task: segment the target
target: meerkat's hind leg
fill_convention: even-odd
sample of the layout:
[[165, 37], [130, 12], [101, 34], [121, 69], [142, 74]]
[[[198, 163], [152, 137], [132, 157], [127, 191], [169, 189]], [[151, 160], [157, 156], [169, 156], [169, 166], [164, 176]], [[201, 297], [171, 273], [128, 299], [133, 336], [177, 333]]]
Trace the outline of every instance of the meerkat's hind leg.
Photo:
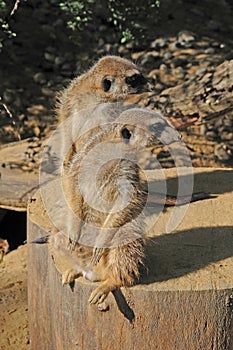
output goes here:
[[105, 281], [91, 293], [89, 300], [88, 300], [90, 304], [101, 304], [107, 297], [109, 293], [119, 287], [116, 283], [109, 279]]
[[68, 284], [72, 283], [75, 279], [82, 276], [82, 273], [78, 272], [76, 272], [78, 271], [72, 268], [71, 268], [69, 269], [68, 269], [64, 272], [62, 274], [62, 285]]

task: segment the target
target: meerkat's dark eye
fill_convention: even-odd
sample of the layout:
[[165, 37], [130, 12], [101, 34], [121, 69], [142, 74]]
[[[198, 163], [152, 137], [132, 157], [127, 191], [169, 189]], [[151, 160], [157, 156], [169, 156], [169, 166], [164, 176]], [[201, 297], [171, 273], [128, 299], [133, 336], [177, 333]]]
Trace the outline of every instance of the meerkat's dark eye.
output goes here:
[[112, 82], [108, 78], [104, 78], [102, 81], [102, 87], [105, 92], [109, 91], [111, 87]]
[[121, 131], [122, 136], [125, 142], [128, 142], [131, 137], [131, 131], [130, 133], [129, 129], [125, 128], [124, 127]]

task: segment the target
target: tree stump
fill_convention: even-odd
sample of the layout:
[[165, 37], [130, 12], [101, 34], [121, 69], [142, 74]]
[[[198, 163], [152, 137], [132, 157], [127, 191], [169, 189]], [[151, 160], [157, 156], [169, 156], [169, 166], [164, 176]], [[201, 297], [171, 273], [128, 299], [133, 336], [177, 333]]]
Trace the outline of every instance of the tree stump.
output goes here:
[[31, 198], [32, 194], [38, 189], [38, 172], [39, 164], [38, 160], [41, 147], [41, 143], [39, 140], [31, 138], [20, 141], [7, 144], [0, 147], [0, 208], [7, 210], [11, 210], [21, 212], [26, 212], [28, 199]]
[[[114, 291], [108, 298], [109, 310], [101, 313], [95, 305], [88, 305], [88, 297], [97, 284], [82, 279], [76, 280], [73, 286], [62, 286], [61, 277], [56, 270], [46, 245], [28, 244], [28, 271], [29, 305], [31, 350], [91, 349], [100, 350], [138, 349], [175, 350], [233, 350], [232, 322], [233, 296], [233, 279], [232, 275], [233, 261], [233, 220], [232, 216], [233, 208], [232, 194], [233, 184], [233, 169], [195, 169], [194, 192], [203, 191], [213, 193], [217, 197], [192, 203], [188, 207], [184, 218], [174, 232], [165, 233], [168, 220], [174, 208], [169, 208], [159, 216], [158, 220], [148, 233], [151, 239], [147, 249], [148, 261], [148, 273], [143, 276], [139, 284], [132, 287]], [[50, 224], [34, 197], [28, 209], [28, 242], [46, 234]], [[165, 171], [169, 192], [175, 191], [176, 183], [176, 173], [172, 168]], [[148, 177], [151, 182], [155, 179], [155, 171], [148, 171]]]

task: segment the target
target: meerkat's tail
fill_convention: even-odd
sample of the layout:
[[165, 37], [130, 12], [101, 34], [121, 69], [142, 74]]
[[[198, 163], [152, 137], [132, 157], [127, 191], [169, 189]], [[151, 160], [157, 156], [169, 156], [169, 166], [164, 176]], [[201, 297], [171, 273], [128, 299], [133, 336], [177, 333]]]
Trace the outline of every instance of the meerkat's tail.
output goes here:
[[109, 253], [108, 263], [110, 270], [111, 268], [112, 273], [116, 280], [120, 280], [120, 284], [129, 286], [134, 284], [139, 279], [140, 275], [140, 266], [143, 267], [145, 262], [145, 239], [138, 239], [126, 245], [121, 246], [111, 249]]

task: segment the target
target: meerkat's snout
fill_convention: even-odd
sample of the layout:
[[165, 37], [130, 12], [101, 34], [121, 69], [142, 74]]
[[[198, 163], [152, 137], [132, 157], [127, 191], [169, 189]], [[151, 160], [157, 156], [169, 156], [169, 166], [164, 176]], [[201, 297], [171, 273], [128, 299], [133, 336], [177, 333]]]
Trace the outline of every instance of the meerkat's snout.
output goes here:
[[135, 93], [135, 94], [144, 92], [148, 92], [152, 90], [151, 84], [148, 81], [141, 73], [137, 73], [139, 74], [134, 74], [131, 76], [126, 77], [125, 80], [126, 84], [130, 87], [129, 88], [130, 93]]
[[[140, 93], [152, 91], [152, 87], [151, 85], [145, 77], [140, 73], [134, 73], [133, 75], [129, 76], [126, 77], [122, 80], [122, 78], [114, 77], [109, 76], [102, 79], [101, 84], [102, 90], [106, 93], [110, 93], [118, 91], [119, 96], [120, 95], [122, 91], [123, 92], [127, 94], [140, 94]], [[122, 81], [119, 81], [120, 78]]]

